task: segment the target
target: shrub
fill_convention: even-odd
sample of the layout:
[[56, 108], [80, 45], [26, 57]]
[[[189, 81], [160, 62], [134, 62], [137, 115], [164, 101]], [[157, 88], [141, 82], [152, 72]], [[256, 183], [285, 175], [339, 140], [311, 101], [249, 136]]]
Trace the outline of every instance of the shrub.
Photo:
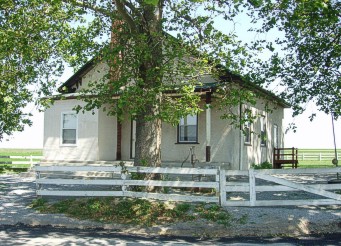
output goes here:
[[252, 164], [251, 167], [255, 169], [272, 169], [273, 167], [274, 166], [270, 163], [266, 161], [260, 164]]

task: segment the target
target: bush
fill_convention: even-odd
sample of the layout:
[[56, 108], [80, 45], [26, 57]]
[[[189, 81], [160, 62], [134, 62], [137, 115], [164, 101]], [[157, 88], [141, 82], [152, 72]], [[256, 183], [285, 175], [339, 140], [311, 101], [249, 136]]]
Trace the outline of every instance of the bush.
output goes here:
[[270, 163], [266, 161], [260, 164], [252, 164], [251, 167], [255, 169], [272, 169], [273, 167], [274, 166]]

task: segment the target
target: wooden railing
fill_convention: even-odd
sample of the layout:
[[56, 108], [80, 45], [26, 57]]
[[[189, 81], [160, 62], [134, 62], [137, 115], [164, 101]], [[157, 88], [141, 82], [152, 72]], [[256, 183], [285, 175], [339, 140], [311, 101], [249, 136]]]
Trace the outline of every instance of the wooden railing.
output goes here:
[[298, 164], [298, 149], [293, 147], [291, 148], [274, 148], [273, 157], [273, 168], [276, 169], [280, 169], [284, 167], [286, 163], [287, 164], [291, 164], [292, 169], [293, 168], [297, 168]]

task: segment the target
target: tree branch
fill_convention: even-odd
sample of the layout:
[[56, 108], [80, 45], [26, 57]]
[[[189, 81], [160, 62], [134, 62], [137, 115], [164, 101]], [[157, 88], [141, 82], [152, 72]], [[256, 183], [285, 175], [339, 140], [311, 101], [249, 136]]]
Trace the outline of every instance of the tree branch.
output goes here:
[[126, 22], [130, 28], [132, 32], [136, 32], [136, 26], [134, 21], [130, 14], [127, 11], [125, 7], [125, 4], [120, 0], [114, 0], [115, 4], [116, 4], [117, 10], [121, 15]]
[[84, 1], [72, 0], [63, 0], [64, 3], [71, 4], [75, 6], [81, 7], [84, 8], [89, 9], [97, 13], [99, 13], [108, 17], [112, 17], [112, 12], [100, 7], [92, 5]]

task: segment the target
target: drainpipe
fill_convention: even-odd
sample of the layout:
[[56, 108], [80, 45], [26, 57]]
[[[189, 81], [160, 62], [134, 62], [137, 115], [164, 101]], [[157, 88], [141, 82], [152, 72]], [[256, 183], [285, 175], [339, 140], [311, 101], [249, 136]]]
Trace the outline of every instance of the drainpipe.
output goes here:
[[240, 125], [240, 138], [239, 155], [239, 170], [242, 170], [243, 164], [243, 159], [242, 161], [243, 155], [243, 141], [244, 137], [242, 124], [241, 125], [242, 121], [242, 103], [240, 103], [239, 106], [239, 113], [240, 123], [239, 121]]
[[212, 100], [211, 99], [211, 92], [207, 92], [206, 95], [206, 162], [211, 162], [211, 105], [210, 105]]
[[121, 145], [122, 141], [122, 125], [119, 119], [117, 117], [117, 141], [116, 156], [116, 160], [122, 160], [122, 143]]

